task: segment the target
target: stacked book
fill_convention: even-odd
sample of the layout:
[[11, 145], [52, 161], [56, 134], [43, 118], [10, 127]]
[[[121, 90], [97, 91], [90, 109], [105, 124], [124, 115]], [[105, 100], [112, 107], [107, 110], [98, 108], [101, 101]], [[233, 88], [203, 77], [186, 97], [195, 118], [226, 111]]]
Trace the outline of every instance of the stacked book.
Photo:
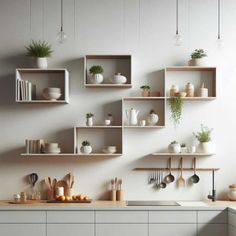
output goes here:
[[44, 147], [44, 140], [42, 139], [34, 140], [30, 140], [26, 139], [26, 153], [30, 154], [31, 153], [43, 153]]
[[17, 101], [31, 101], [36, 99], [36, 86], [30, 82], [29, 81], [17, 79], [16, 90]]

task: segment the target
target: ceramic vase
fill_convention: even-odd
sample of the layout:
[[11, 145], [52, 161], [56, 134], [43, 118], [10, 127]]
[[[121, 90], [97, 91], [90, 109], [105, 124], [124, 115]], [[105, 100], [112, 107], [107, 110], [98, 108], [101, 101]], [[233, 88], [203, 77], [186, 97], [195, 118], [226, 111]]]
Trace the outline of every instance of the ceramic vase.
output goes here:
[[157, 124], [159, 119], [158, 115], [154, 113], [150, 114], [149, 114], [147, 118], [147, 123], [149, 126], [153, 126]]
[[103, 75], [99, 73], [100, 74], [95, 74], [90, 76], [90, 82], [93, 84], [101, 84], [103, 81]]
[[86, 123], [87, 126], [93, 126], [93, 117], [89, 117], [91, 118], [87, 118]]
[[113, 78], [110, 79], [111, 83], [116, 84], [125, 84], [127, 82], [127, 78], [124, 76], [120, 74], [122, 73], [118, 73], [114, 75]]
[[36, 60], [36, 68], [43, 69], [47, 69], [48, 65], [47, 60], [47, 58], [43, 57], [37, 57]]
[[194, 58], [196, 59], [191, 59], [189, 62], [189, 66], [206, 66], [207, 64], [206, 59], [204, 58]]
[[82, 146], [80, 149], [81, 153], [86, 154], [90, 154], [92, 151], [92, 147], [90, 146]]
[[141, 93], [142, 97], [149, 97], [150, 95], [150, 90], [146, 89], [143, 89]]
[[211, 153], [212, 151], [212, 143], [210, 142], [201, 142], [203, 143], [199, 143], [197, 148], [197, 152], [202, 153]]
[[171, 143], [168, 147], [168, 152], [171, 153], [180, 153], [181, 151], [181, 145], [178, 143]]

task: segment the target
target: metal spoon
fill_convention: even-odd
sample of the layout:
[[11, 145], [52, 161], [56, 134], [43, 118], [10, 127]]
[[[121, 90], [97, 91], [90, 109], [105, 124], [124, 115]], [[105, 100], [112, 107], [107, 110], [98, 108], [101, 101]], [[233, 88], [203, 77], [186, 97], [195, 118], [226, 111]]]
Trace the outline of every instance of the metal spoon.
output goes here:
[[199, 176], [196, 174], [196, 157], [195, 157], [193, 162], [194, 170], [194, 175], [191, 176], [190, 179], [193, 184], [194, 182], [194, 184], [199, 182], [200, 180]]
[[171, 156], [169, 159], [169, 174], [165, 177], [165, 181], [166, 183], [170, 183], [174, 182], [175, 178], [171, 173]]
[[163, 176], [163, 172], [160, 172], [160, 188], [164, 189], [164, 187], [165, 189], [167, 185], [164, 181]]
[[184, 187], [185, 185], [185, 179], [183, 177], [183, 159], [181, 156], [180, 163], [180, 169], [181, 173], [179, 178], [177, 182], [178, 187]]
[[33, 173], [29, 175], [30, 182], [33, 186], [33, 188], [38, 180], [38, 175], [35, 173]]

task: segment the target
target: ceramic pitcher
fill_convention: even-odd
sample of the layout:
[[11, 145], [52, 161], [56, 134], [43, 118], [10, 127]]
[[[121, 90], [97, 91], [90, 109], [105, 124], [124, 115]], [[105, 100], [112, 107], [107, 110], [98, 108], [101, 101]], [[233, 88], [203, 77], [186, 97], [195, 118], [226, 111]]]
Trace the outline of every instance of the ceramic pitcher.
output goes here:
[[138, 118], [139, 110], [137, 110], [133, 108], [129, 109], [131, 110], [126, 110], [126, 116], [128, 123], [128, 125], [130, 125], [134, 126], [138, 124]]

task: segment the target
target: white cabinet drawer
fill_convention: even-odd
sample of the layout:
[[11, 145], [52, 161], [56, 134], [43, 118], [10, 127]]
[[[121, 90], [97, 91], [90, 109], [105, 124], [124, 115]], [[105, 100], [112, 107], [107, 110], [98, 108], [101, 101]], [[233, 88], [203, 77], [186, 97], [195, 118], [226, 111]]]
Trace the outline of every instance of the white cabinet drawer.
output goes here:
[[96, 223], [148, 223], [148, 212], [146, 211], [97, 211], [96, 214]]
[[228, 225], [226, 224], [198, 224], [198, 236], [228, 236]]
[[195, 223], [197, 222], [196, 213], [195, 211], [150, 211], [149, 214], [149, 223]]
[[229, 225], [236, 227], [236, 214], [229, 211], [228, 214], [228, 219]]
[[0, 224], [3, 223], [42, 223], [46, 223], [46, 212], [44, 211], [0, 211]]
[[94, 223], [94, 211], [47, 211], [47, 223], [86, 223]]
[[216, 223], [223, 223], [227, 224], [228, 220], [228, 214], [227, 210], [223, 210], [225, 211], [198, 211], [198, 223], [207, 223], [211, 224], [211, 223], [215, 224]]

